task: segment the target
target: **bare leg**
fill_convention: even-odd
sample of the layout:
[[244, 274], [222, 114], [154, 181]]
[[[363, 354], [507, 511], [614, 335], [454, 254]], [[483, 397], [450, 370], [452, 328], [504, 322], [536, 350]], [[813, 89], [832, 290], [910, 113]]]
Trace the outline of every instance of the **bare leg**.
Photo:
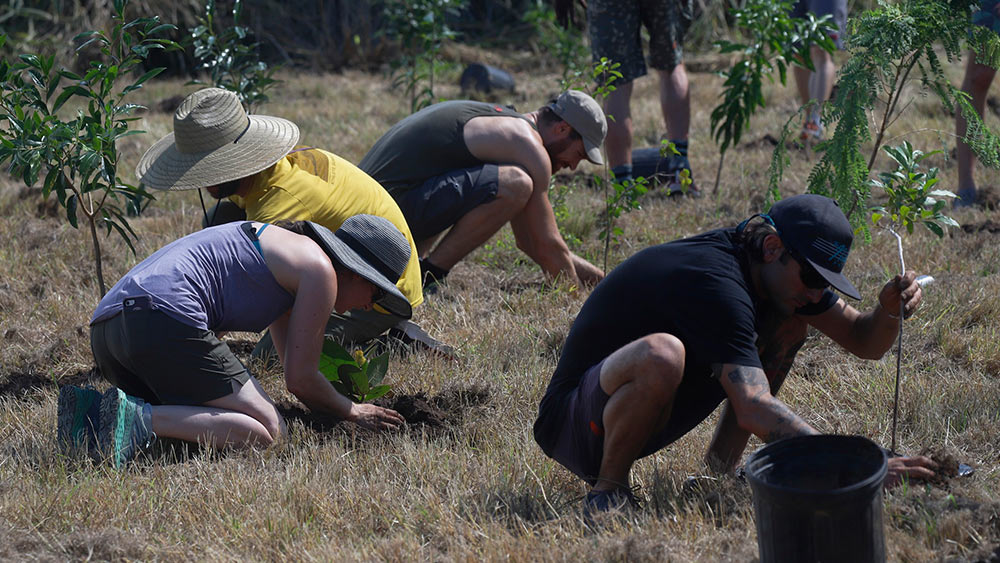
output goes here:
[[630, 100], [634, 82], [629, 82], [620, 86], [605, 99], [605, 112], [608, 116], [608, 130], [605, 142], [609, 166], [613, 168], [625, 164], [631, 164], [631, 159], [633, 128], [630, 110]]
[[[976, 186], [974, 178], [975, 155], [967, 144], [962, 141], [967, 131], [967, 122], [960, 112], [956, 112], [956, 134], [959, 140], [956, 147], [958, 171], [958, 194], [963, 200], [958, 203], [966, 205], [974, 203], [976, 192]], [[993, 68], [975, 61], [975, 53], [970, 51], [968, 55], [968, 63], [961, 89], [971, 95], [971, 104], [979, 116], [983, 116], [988, 91], [996, 72]]]
[[658, 70], [660, 82], [660, 102], [669, 140], [688, 140], [690, 124], [690, 99], [689, 82], [684, 64], [680, 63], [671, 70]]
[[255, 378], [251, 378], [238, 392], [209, 402], [202, 406], [165, 405], [152, 407], [152, 419], [153, 431], [159, 436], [211, 444], [216, 447], [258, 445], [266, 446], [288, 433], [284, 421]]
[[605, 360], [600, 375], [600, 386], [610, 397], [602, 415], [605, 433], [603, 454], [599, 474], [594, 490], [607, 490], [628, 485], [630, 468], [649, 439], [666, 424], [669, 419], [676, 390], [683, 376], [685, 357], [684, 345], [675, 337], [664, 333], [655, 333], [632, 342], [616, 351]]
[[531, 178], [524, 169], [513, 165], [504, 165], [499, 167], [497, 196], [491, 201], [476, 207], [459, 219], [427, 258], [435, 265], [448, 271], [470, 252], [483, 244], [505, 224], [523, 209], [531, 195], [533, 186]]

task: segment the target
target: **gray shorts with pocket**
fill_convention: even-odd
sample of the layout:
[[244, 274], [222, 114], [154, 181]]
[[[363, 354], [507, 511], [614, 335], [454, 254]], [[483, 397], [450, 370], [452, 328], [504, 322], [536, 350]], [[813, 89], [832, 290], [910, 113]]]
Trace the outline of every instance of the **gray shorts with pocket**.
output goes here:
[[452, 226], [466, 214], [476, 207], [493, 200], [497, 195], [499, 169], [498, 165], [487, 163], [475, 167], [453, 170], [427, 180], [421, 185], [405, 192], [392, 194], [410, 227], [414, 241], [420, 242], [429, 239]]
[[128, 394], [139, 397], [153, 404], [178, 405], [200, 405], [236, 392], [249, 380], [250, 374], [225, 343], [219, 340], [214, 332], [189, 326], [156, 309], [132, 306], [115, 316], [91, 325], [91, 348], [100, 374], [108, 381]]

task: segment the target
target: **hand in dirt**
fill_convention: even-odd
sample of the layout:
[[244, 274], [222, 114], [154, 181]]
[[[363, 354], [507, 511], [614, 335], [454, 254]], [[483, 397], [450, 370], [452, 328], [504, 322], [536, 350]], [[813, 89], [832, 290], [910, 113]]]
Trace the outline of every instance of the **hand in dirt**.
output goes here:
[[920, 455], [918, 456], [892, 457], [888, 458], [888, 471], [884, 483], [884, 488], [892, 488], [902, 483], [904, 479], [909, 480], [925, 480], [933, 478], [938, 465], [931, 459], [925, 456]]
[[361, 404], [353, 404], [347, 420], [369, 429], [378, 430], [388, 430], [400, 428], [406, 424], [405, 419], [399, 413], [394, 410], [381, 407], [371, 404], [363, 403]]
[[893, 316], [898, 316], [900, 308], [900, 298], [904, 304], [904, 318], [908, 318], [916, 311], [922, 299], [922, 291], [920, 285], [916, 283], [917, 274], [911, 270], [904, 276], [897, 275], [884, 286], [879, 295], [879, 302], [883, 310]]

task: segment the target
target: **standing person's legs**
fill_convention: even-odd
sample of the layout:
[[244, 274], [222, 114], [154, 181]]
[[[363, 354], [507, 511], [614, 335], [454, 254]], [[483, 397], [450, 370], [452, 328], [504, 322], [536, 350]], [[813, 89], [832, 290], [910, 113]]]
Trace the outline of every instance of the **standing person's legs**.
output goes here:
[[640, 35], [641, 15], [640, 1], [590, 0], [587, 5], [591, 46], [593, 61], [598, 62], [603, 58], [620, 65], [617, 70], [622, 73], [622, 78], [612, 84], [617, 88], [605, 98], [604, 110], [608, 118], [608, 131], [605, 141], [608, 163], [616, 180], [630, 179], [632, 174], [632, 144], [633, 129], [630, 110], [630, 102], [634, 80], [647, 73]]
[[680, 62], [670, 70], [657, 70], [660, 82], [660, 102], [668, 137], [672, 142], [682, 141], [686, 142], [689, 136], [690, 122], [690, 100], [689, 83], [684, 64]]
[[[794, 66], [793, 73], [802, 106], [808, 106], [802, 134], [803, 140], [810, 138], [822, 138], [823, 126], [821, 122], [822, 107], [830, 98], [834, 83], [836, 71], [831, 54], [816, 46], [810, 46], [810, 57], [814, 70], [810, 71], [804, 67]], [[843, 49], [843, 36], [846, 31], [847, 9], [846, 0], [798, 0], [790, 15], [794, 17], [803, 17], [810, 13], [817, 17], [830, 16], [838, 29], [830, 35], [838, 49]], [[811, 101], [816, 103], [809, 105]]]
[[605, 140], [605, 147], [608, 158], [608, 163], [616, 178], [631, 176], [631, 170], [620, 168], [624, 165], [631, 165], [632, 139], [634, 133], [630, 109], [630, 103], [633, 87], [633, 81], [618, 86], [616, 90], [607, 96], [604, 103], [604, 110], [608, 117], [608, 130]]
[[[695, 8], [693, 0], [644, 0], [642, 4], [642, 17], [650, 35], [650, 66], [658, 71], [660, 91], [660, 103], [668, 140], [672, 142], [680, 154], [672, 157], [667, 169], [668, 174], [691, 169], [688, 157], [688, 144], [690, 125], [690, 86], [683, 60], [683, 44], [686, 33], [695, 17]], [[680, 185], [675, 180], [671, 189]]]
[[[965, 137], [968, 125], [966, 120], [959, 110], [956, 114], [956, 135], [958, 139], [956, 150], [958, 170], [958, 190], [957, 195], [961, 198], [955, 205], [970, 205], [975, 203], [976, 193], [976, 185], [974, 177], [975, 157], [970, 147], [961, 140]], [[984, 115], [985, 105], [988, 91], [997, 71], [991, 67], [976, 62], [974, 52], [970, 51], [968, 55], [968, 62], [961, 89], [971, 96], [971, 104], [981, 119]]]

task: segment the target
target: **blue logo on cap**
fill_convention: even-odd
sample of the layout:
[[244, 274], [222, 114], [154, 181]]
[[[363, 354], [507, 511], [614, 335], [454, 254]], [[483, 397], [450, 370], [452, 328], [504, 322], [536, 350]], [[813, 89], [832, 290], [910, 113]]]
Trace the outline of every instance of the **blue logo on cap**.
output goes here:
[[830, 263], [841, 269], [843, 268], [849, 253], [849, 247], [837, 242], [833, 242], [819, 238], [814, 240], [812, 246], [821, 253], [826, 256], [826, 260]]

